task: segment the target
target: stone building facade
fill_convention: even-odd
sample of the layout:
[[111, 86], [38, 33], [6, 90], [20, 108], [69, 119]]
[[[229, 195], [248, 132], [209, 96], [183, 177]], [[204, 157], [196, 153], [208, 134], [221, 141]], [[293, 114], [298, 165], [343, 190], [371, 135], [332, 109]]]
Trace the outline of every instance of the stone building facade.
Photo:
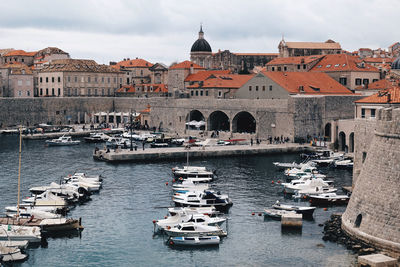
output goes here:
[[20, 63], [9, 63], [0, 66], [0, 96], [4, 97], [27, 98], [34, 96], [34, 76], [32, 70], [24, 64]]
[[287, 57], [283, 58], [279, 57], [272, 60], [266, 64], [266, 70], [269, 71], [277, 71], [300, 72], [307, 72], [311, 70], [323, 57], [324, 56], [319, 55], [315, 55], [313, 56], [309, 56], [301, 57], [303, 56], [295, 57]]
[[68, 59], [62, 60], [55, 60], [41, 69], [38, 75], [38, 96], [43, 97], [86, 96], [113, 96], [115, 91], [122, 86], [122, 72], [105, 65], [100, 65], [92, 60]]
[[154, 65], [153, 64], [143, 59], [135, 58], [137, 59], [130, 59], [128, 58], [115, 64], [110, 64], [112, 68], [124, 74], [122, 84], [125, 85], [146, 84], [152, 82], [152, 76], [153, 74], [150, 68]]
[[[400, 166], [399, 162], [400, 156], [400, 108], [385, 108], [377, 110], [376, 121], [361, 119], [356, 119], [356, 123], [355, 132], [357, 136], [354, 173], [360, 172], [355, 181], [352, 195], [350, 201], [342, 218], [342, 228], [350, 235], [372, 245], [388, 252], [396, 257], [400, 257], [400, 207], [398, 204], [400, 197]], [[368, 149], [364, 150], [357, 143], [368, 144]]]
[[28, 66], [32, 66], [34, 61], [34, 58], [37, 52], [26, 52], [23, 50], [12, 50], [7, 53], [3, 54], [1, 58], [2, 61], [1, 64], [14, 63], [20, 63], [24, 64]]
[[326, 42], [286, 42], [283, 38], [278, 46], [279, 52], [279, 57], [294, 57], [301, 56], [320, 55], [337, 54], [341, 54], [342, 50], [340, 44], [331, 40], [327, 40]]
[[185, 80], [190, 74], [194, 74], [205, 69], [199, 65], [190, 61], [184, 61], [182, 62], [174, 65], [169, 68], [168, 73], [168, 89], [170, 94], [176, 96], [174, 95], [179, 95], [184, 94], [185, 86]]

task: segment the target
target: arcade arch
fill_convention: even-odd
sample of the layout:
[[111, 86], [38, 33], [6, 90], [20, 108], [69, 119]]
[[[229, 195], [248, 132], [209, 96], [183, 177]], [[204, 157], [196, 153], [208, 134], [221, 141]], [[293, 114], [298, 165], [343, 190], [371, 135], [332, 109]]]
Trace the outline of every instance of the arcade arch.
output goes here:
[[232, 132], [243, 133], [255, 133], [256, 131], [256, 121], [254, 117], [248, 112], [244, 111], [240, 111], [242, 112], [237, 113], [233, 119], [232, 122]]
[[214, 111], [209, 115], [207, 123], [207, 130], [210, 131], [230, 131], [230, 126], [229, 117], [224, 112], [220, 111]]

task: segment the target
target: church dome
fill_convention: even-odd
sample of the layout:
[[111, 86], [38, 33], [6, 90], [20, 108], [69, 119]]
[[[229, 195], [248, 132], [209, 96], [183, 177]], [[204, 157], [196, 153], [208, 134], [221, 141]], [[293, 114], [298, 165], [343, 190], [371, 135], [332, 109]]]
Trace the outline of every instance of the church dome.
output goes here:
[[393, 62], [391, 66], [391, 70], [392, 69], [400, 70], [400, 56], [396, 58]]
[[197, 39], [193, 44], [191, 48], [191, 52], [212, 52], [211, 47], [208, 42], [204, 39], [204, 33], [202, 30], [202, 26], [200, 29], [198, 41]]

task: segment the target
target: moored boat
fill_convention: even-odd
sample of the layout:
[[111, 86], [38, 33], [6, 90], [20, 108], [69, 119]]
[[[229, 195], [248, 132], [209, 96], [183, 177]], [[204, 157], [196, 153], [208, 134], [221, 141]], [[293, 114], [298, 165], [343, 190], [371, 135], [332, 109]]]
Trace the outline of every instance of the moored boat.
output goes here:
[[342, 205], [347, 204], [350, 198], [349, 196], [345, 195], [338, 195], [335, 193], [327, 193], [325, 194], [313, 195], [309, 196], [309, 200], [311, 204], [316, 205]]
[[172, 246], [174, 245], [179, 246], [206, 246], [219, 245], [220, 241], [220, 237], [218, 236], [202, 236], [184, 237], [186, 236], [172, 237], [171, 235], [166, 243]]
[[33, 226], [11, 225], [13, 224], [0, 224], [0, 240], [5, 240], [18, 241], [27, 240], [30, 242], [40, 242], [41, 240], [41, 231], [39, 227]]
[[56, 139], [48, 140], [45, 141], [46, 145], [51, 146], [64, 146], [77, 145], [81, 142], [78, 140], [72, 140], [71, 136], [66, 136], [64, 135]]
[[189, 236], [210, 235], [225, 236], [228, 234], [224, 231], [218, 226], [211, 226], [203, 224], [197, 223], [189, 222], [187, 223], [181, 223], [174, 227], [165, 229], [166, 234], [170, 236]]
[[275, 209], [279, 210], [294, 211], [299, 214], [303, 214], [303, 217], [312, 217], [313, 213], [316, 208], [316, 207], [297, 206], [296, 205], [282, 204], [278, 201], [272, 206]]
[[15, 247], [6, 247], [0, 246], [0, 258], [1, 262], [7, 263], [10, 262], [22, 261], [26, 259], [27, 257], [27, 255], [22, 253], [20, 249]]
[[229, 199], [228, 195], [223, 195], [218, 192], [215, 192], [211, 190], [204, 190], [206, 191], [188, 192], [182, 194], [178, 193], [174, 194], [172, 199], [175, 203], [176, 206], [191, 207], [209, 207], [213, 206], [218, 210], [226, 213], [233, 204], [231, 200]]
[[264, 211], [264, 216], [272, 218], [279, 219], [285, 214], [296, 214], [296, 212], [295, 211], [281, 210], [275, 209], [271, 209], [265, 208]]

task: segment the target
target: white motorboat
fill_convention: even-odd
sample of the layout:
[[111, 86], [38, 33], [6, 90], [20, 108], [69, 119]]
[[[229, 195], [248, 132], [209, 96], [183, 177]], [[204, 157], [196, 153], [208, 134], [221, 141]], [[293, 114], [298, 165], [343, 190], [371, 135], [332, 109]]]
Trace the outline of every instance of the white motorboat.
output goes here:
[[[34, 217], [25, 218], [20, 216], [21, 217], [15, 218], [0, 217], [0, 224], [5, 225], [9, 225], [17, 227], [20, 226], [38, 227], [45, 232], [59, 232], [75, 230], [84, 230], [80, 219], [67, 218], [63, 217], [57, 218], [52, 218], [42, 219]], [[1, 233], [1, 227], [0, 230]]]
[[219, 245], [220, 241], [220, 237], [218, 236], [196, 236], [190, 237], [181, 236], [177, 237], [170, 237], [167, 242], [169, 245], [184, 246], [204, 246]]
[[[130, 145], [131, 142], [130, 139], [119, 137], [111, 137], [107, 140], [106, 141], [106, 146], [110, 148], [125, 147], [131, 146]], [[134, 147], [137, 146], [135, 142], [133, 142], [133, 145]]]
[[299, 214], [304, 214], [302, 215], [306, 217], [310, 217], [312, 216], [314, 211], [316, 208], [317, 207], [295, 206], [297, 205], [282, 204], [278, 201], [272, 206], [274, 209], [290, 211], [294, 211]]
[[44, 193], [23, 199], [23, 202], [27, 203], [32, 204], [35, 206], [48, 206], [60, 208], [67, 207], [68, 203], [64, 198], [57, 196], [53, 193], [49, 191], [45, 191]]
[[181, 223], [174, 227], [169, 229], [165, 229], [166, 234], [170, 236], [191, 236], [208, 235], [212, 235], [225, 236], [228, 234], [224, 231], [218, 226], [212, 226], [204, 224], [198, 223], [189, 222], [187, 223]]
[[20, 226], [8, 224], [8, 225], [1, 224], [0, 227], [0, 240], [7, 240], [16, 241], [27, 240], [30, 242], [40, 242], [41, 240], [41, 232], [39, 227], [33, 226]]
[[319, 158], [311, 160], [318, 165], [323, 166], [327, 166], [331, 164], [336, 160], [343, 158], [344, 154], [342, 153], [338, 153], [328, 150], [324, 150], [316, 153], [319, 155]]
[[225, 217], [211, 217], [207, 215], [201, 214], [192, 214], [178, 213], [173, 216], [169, 216], [165, 219], [159, 220], [156, 223], [157, 227], [161, 229], [169, 229], [174, 227], [181, 223], [192, 222], [196, 223], [200, 223], [208, 225], [220, 225], [227, 220], [226, 219]]
[[293, 196], [293, 198], [298, 199], [308, 198], [308, 197], [317, 195], [329, 193], [333, 193], [337, 191], [337, 189], [333, 187], [314, 187], [316, 188], [303, 189], [296, 192]]
[[301, 164], [299, 164], [295, 162], [289, 163], [273, 162], [273, 165], [279, 169], [283, 170], [283, 169], [300, 168], [302, 167]]
[[182, 168], [176, 167], [172, 169], [172, 171], [175, 177], [190, 178], [213, 178], [214, 174], [213, 172], [206, 169], [206, 167], [189, 166], [185, 166]]
[[[318, 178], [314, 176], [314, 175], [301, 175], [297, 178], [299, 179], [294, 179], [289, 182], [285, 183], [281, 183], [282, 186], [286, 187], [291, 186], [295, 186], [301, 184], [305, 184], [307, 180], [308, 181]], [[324, 180], [321, 178], [318, 179], [322, 179], [325, 183], [329, 184], [327, 185], [332, 185], [333, 183], [333, 181], [329, 180]]]
[[89, 175], [85, 173], [81, 172], [75, 172], [72, 176], [82, 177], [83, 178], [88, 180], [92, 180], [94, 182], [102, 182], [103, 180], [101, 176], [102, 175]]
[[15, 247], [21, 249], [26, 249], [28, 247], [29, 243], [27, 240], [19, 241], [13, 241], [7, 240], [5, 241], [0, 241], [0, 247]]
[[350, 159], [345, 159], [341, 160], [337, 160], [333, 162], [333, 165], [337, 168], [343, 168], [352, 169], [354, 164], [352, 160]]
[[179, 206], [190, 207], [209, 207], [213, 206], [218, 210], [224, 212], [228, 211], [233, 204], [231, 200], [229, 199], [228, 195], [223, 195], [218, 192], [215, 192], [211, 190], [206, 190], [204, 191], [187, 192], [182, 194], [180, 193], [175, 193], [172, 199], [175, 203], [175, 205]]
[[211, 206], [212, 207], [174, 207], [168, 208], [168, 211], [171, 216], [173, 216], [180, 213], [183, 214], [203, 214], [213, 217], [221, 214], [218, 210]]
[[50, 140], [46, 140], [45, 143], [49, 146], [66, 146], [73, 145], [77, 145], [81, 142], [78, 140], [72, 140], [71, 136], [66, 136], [64, 135], [60, 137], [59, 138]]
[[340, 205], [347, 204], [350, 198], [349, 196], [345, 195], [338, 195], [335, 193], [324, 193], [326, 194], [313, 195], [309, 197], [310, 201], [313, 205]]
[[296, 176], [301, 173], [302, 174], [317, 174], [318, 172], [316, 167], [309, 165], [311, 164], [306, 164], [299, 168], [294, 168], [285, 170], [285, 175], [290, 176]]
[[193, 180], [183, 180], [182, 183], [174, 184], [172, 187], [174, 191], [203, 191], [209, 189], [209, 185], [207, 183], [203, 183], [193, 182]]
[[8, 262], [24, 261], [27, 257], [27, 255], [22, 253], [20, 249], [15, 247], [6, 247], [0, 246], [0, 261], [7, 263]]
[[283, 216], [281, 215], [292, 214], [296, 214], [296, 212], [294, 211], [283, 210], [275, 209], [266, 209], [268, 208], [264, 209], [264, 216], [280, 219]]
[[193, 182], [194, 183], [208, 183], [212, 181], [214, 179], [210, 177], [197, 177], [187, 178], [185, 179], [181, 177], [179, 179], [178, 177], [178, 182], [189, 181]]
[[287, 184], [284, 185], [284, 192], [289, 194], [293, 194], [301, 190], [307, 191], [308, 190], [312, 190], [314, 189], [318, 191], [318, 190], [326, 188], [332, 188], [328, 183], [320, 178], [317, 178], [313, 179], [309, 179], [302, 181], [298, 180], [298, 182], [291, 183]]
[[45, 191], [49, 191], [55, 194], [55, 195], [63, 197], [63, 196], [67, 197], [68, 200], [73, 202], [87, 200], [87, 199], [89, 195], [88, 190], [87, 188], [79, 187], [78, 185], [74, 184], [58, 184], [53, 182], [48, 186], [41, 186], [33, 187], [29, 189], [32, 194], [35, 195], [39, 195], [45, 192]]
[[104, 142], [110, 138], [111, 137], [103, 133], [99, 132], [94, 132], [96, 133], [90, 133], [90, 136], [84, 138], [85, 142], [92, 143], [97, 143]]
[[[19, 217], [31, 218], [32, 217], [40, 219], [50, 219], [61, 218], [61, 216], [62, 215], [51, 212], [45, 211], [39, 209], [35, 209], [34, 207], [26, 209], [21, 209], [21, 206], [20, 209]], [[17, 211], [16, 209], [12, 211], [9, 210], [6, 214], [7, 217], [13, 218], [17, 218]]]
[[100, 190], [102, 183], [100, 182], [94, 182], [90, 180], [80, 177], [68, 177], [67, 179], [66, 177], [65, 183], [84, 188], [89, 192], [96, 192]]

